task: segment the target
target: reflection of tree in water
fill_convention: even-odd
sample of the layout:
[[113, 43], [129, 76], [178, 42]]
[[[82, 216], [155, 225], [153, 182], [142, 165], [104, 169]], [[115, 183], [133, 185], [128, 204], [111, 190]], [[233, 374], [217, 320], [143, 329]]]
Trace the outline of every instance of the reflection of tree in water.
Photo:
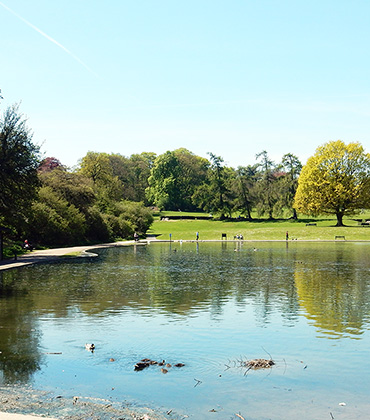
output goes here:
[[19, 383], [27, 383], [30, 379], [34, 372], [40, 368], [40, 361], [41, 357], [38, 349], [39, 343], [39, 339], [38, 334], [35, 328], [35, 319], [32, 315], [33, 307], [33, 303], [32, 299], [28, 299], [27, 291], [22, 288], [15, 288], [14, 285], [18, 279], [18, 272], [12, 270], [0, 273], [0, 368], [2, 372], [2, 381], [4, 384]]
[[[55, 317], [67, 317], [70, 311], [79, 311], [90, 314], [98, 314], [108, 310], [120, 310], [124, 308], [138, 310], [166, 312], [186, 317], [193, 312], [208, 310], [212, 318], [221, 315], [227, 302], [234, 301], [240, 311], [248, 305], [253, 304], [260, 324], [266, 323], [273, 312], [279, 310], [286, 322], [294, 322], [296, 315], [296, 298], [294, 284], [288, 272], [288, 279], [283, 268], [272, 269], [274, 262], [273, 253], [263, 252], [253, 253], [252, 248], [242, 252], [234, 252], [234, 244], [215, 246], [194, 244], [194, 246], [182, 247], [177, 243], [170, 246], [151, 245], [150, 247], [121, 248], [99, 251], [101, 257], [95, 262], [72, 262], [64, 264], [48, 264], [33, 267], [33, 278], [31, 282], [22, 275], [18, 279], [18, 287], [25, 289], [32, 300], [35, 310], [52, 313]], [[281, 263], [289, 266], [289, 260]]]
[[368, 286], [363, 267], [360, 255], [356, 255], [348, 249], [338, 248], [329, 261], [326, 253], [316, 253], [315, 257], [298, 264], [295, 273], [295, 280], [300, 304], [306, 311], [305, 316], [317, 326], [322, 333], [333, 338], [339, 338], [345, 335], [354, 339], [363, 333], [365, 319], [368, 319], [370, 307]]

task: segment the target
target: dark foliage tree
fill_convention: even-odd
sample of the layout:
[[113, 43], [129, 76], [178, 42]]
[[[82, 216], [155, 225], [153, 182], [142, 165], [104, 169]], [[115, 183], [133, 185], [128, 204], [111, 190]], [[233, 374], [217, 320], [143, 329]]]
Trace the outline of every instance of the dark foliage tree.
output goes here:
[[196, 205], [206, 211], [218, 214], [221, 220], [231, 216], [234, 199], [232, 188], [232, 180], [234, 176], [234, 171], [230, 168], [224, 167], [224, 161], [222, 157], [209, 153], [211, 163], [208, 171], [207, 178], [195, 191], [193, 195], [193, 200]]
[[277, 178], [276, 168], [274, 163], [268, 156], [267, 151], [263, 151], [256, 155], [256, 159], [259, 160], [258, 166], [259, 171], [258, 178], [255, 189], [256, 193], [257, 201], [256, 205], [258, 214], [261, 215], [267, 214], [270, 220], [273, 218], [273, 212], [275, 204], [278, 199], [278, 193], [277, 186], [276, 182], [278, 177]]
[[298, 157], [290, 153], [287, 153], [282, 158], [282, 167], [285, 171], [284, 176], [280, 179], [281, 187], [280, 201], [285, 208], [287, 208], [293, 212], [292, 219], [297, 220], [297, 213], [295, 208], [293, 208], [294, 197], [298, 186], [298, 180], [302, 167], [302, 165]]
[[13, 228], [19, 232], [25, 221], [30, 210], [31, 204], [36, 195], [39, 184], [37, 173], [37, 169], [39, 165], [39, 147], [32, 143], [32, 134], [26, 125], [26, 121], [23, 115], [19, 113], [19, 105], [13, 105], [6, 110], [0, 120], [0, 224]]
[[252, 219], [252, 214], [251, 214], [255, 199], [254, 192], [255, 185], [257, 177], [257, 165], [252, 166], [250, 165], [245, 167], [240, 165], [235, 172], [235, 188], [236, 192], [235, 209], [239, 211], [244, 215], [250, 219]]

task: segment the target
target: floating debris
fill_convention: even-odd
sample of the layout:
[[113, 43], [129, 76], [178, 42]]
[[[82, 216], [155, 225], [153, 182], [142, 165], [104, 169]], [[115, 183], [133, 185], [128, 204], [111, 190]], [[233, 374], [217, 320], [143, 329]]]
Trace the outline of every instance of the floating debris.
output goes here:
[[[163, 360], [159, 362], [158, 361], [147, 358], [143, 358], [133, 366], [135, 371], [140, 371], [148, 367], [153, 365], [156, 366], [165, 366], [166, 368], [170, 368], [173, 366], [179, 368], [180, 368], [186, 365], [183, 363], [177, 363], [175, 364], [167, 363]], [[166, 369], [162, 368], [161, 371], [162, 373], [166, 373], [169, 371]]]
[[272, 359], [266, 360], [268, 359], [251, 359], [253, 360], [248, 360], [243, 362], [244, 366], [249, 368], [250, 369], [260, 369], [271, 368], [275, 363]]
[[273, 358], [267, 359], [260, 358], [256, 359], [243, 359], [231, 361], [229, 361], [229, 364], [225, 364], [226, 368], [226, 370], [232, 368], [232, 367], [243, 368], [247, 368], [244, 374], [245, 376], [251, 369], [255, 370], [273, 368], [271, 367], [275, 365], [275, 362], [271, 359]]

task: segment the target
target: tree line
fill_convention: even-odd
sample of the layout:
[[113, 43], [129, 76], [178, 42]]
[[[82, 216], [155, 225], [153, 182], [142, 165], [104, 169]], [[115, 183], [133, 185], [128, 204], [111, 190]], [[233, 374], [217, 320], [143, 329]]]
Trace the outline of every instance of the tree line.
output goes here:
[[41, 158], [40, 150], [32, 141], [32, 133], [28, 128], [24, 117], [16, 105], [6, 109], [0, 121], [0, 229], [5, 229], [14, 237], [29, 237], [32, 241], [52, 245], [105, 241], [132, 237], [135, 231], [143, 235], [153, 222], [152, 209], [164, 210], [201, 211], [207, 212], [220, 219], [235, 217], [251, 220], [256, 217], [297, 219], [297, 212], [304, 214], [336, 214], [338, 227], [343, 224], [343, 216], [370, 207], [370, 157], [359, 143], [330, 142], [318, 148], [303, 168], [299, 159], [291, 153], [285, 154], [280, 162], [274, 162], [265, 150], [256, 155], [253, 164], [233, 168], [226, 165], [222, 157], [209, 152], [208, 159], [196, 155], [184, 147], [158, 155], [151, 152], [145, 152], [127, 157], [120, 154], [89, 152], [81, 159], [77, 168], [73, 170], [68, 169], [55, 157]]

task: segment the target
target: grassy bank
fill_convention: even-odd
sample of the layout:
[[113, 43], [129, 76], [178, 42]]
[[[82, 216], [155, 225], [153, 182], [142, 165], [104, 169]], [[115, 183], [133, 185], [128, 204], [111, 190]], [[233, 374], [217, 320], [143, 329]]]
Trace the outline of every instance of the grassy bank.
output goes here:
[[[289, 220], [266, 220], [242, 221], [192, 220], [160, 220], [166, 216], [177, 215], [190, 215], [197, 216], [197, 213], [163, 212], [155, 217], [155, 221], [147, 234], [156, 234], [158, 239], [168, 240], [171, 234], [172, 240], [194, 240], [196, 236], [196, 232], [199, 232], [200, 240], [220, 240], [223, 233], [227, 234], [227, 239], [233, 239], [235, 235], [242, 234], [245, 240], [285, 240], [285, 236], [287, 231], [289, 232], [289, 239], [306, 240], [335, 240], [335, 236], [344, 236], [346, 240], [370, 240], [370, 227], [364, 227], [359, 225], [357, 221], [348, 218], [344, 220], [346, 227], [335, 227], [336, 222], [336, 218], [320, 218], [302, 219], [297, 221]], [[356, 218], [370, 220], [370, 213], [356, 216]], [[205, 215], [198, 212], [198, 215]]]

